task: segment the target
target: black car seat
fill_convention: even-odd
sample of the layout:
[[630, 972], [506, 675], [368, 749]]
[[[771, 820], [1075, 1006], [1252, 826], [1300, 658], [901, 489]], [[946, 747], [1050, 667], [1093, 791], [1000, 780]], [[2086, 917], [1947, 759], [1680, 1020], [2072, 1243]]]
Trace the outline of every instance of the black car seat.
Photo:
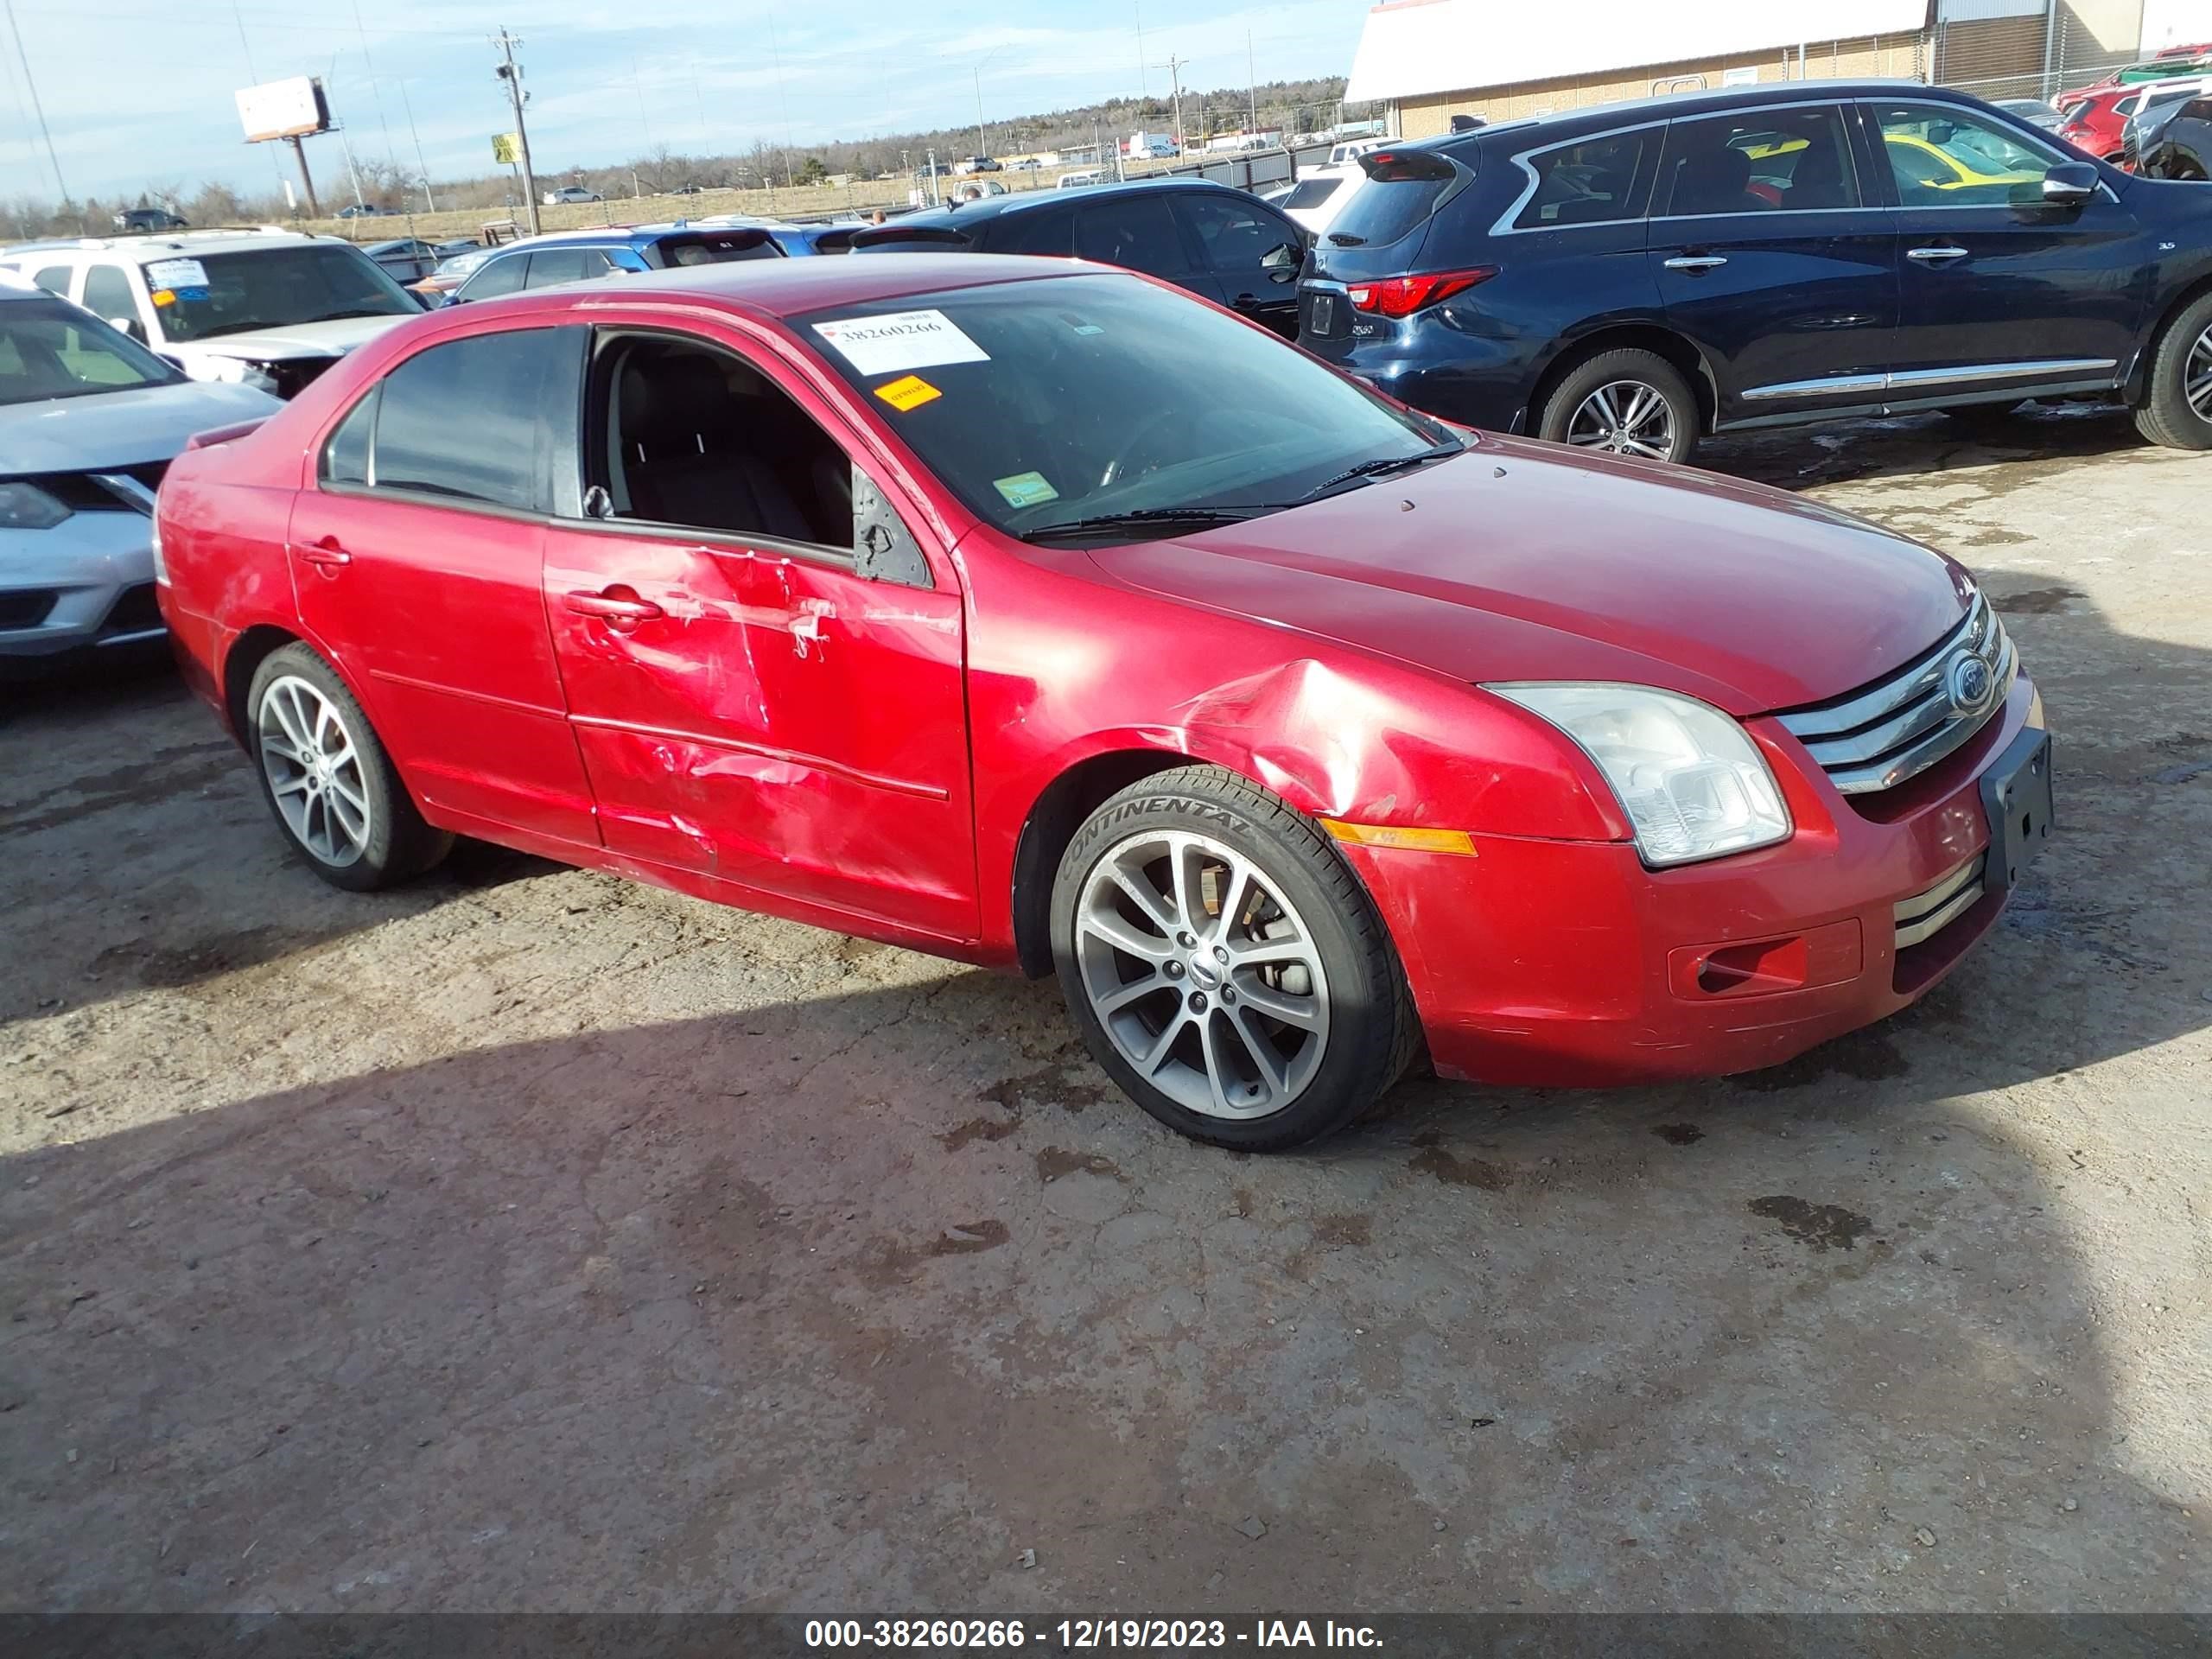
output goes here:
[[1844, 209], [1854, 206], [1849, 163], [1841, 149], [1827, 132], [1808, 135], [1808, 148], [1799, 156], [1783, 200], [1783, 205], [1792, 211]]
[[699, 353], [635, 354], [623, 365], [619, 385], [624, 467], [633, 515], [656, 521], [804, 541], [813, 539], [808, 520], [772, 467], [746, 440], [745, 426], [723, 372], [711, 357]]
[[1723, 145], [1684, 157], [1677, 173], [1669, 212], [1674, 216], [1731, 213], [1762, 210], [1771, 206], [1750, 190], [1751, 162], [1742, 151]]

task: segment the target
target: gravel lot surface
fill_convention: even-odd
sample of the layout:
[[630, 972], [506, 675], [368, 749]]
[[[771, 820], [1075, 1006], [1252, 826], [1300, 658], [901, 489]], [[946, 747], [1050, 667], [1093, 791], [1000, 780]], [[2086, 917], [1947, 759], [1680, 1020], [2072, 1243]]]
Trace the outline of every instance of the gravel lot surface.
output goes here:
[[406, 892], [349, 897], [287, 861], [241, 757], [166, 675], [11, 691], [0, 754], [0, 1609], [772, 1609], [842, 1613], [1460, 1610], [2212, 1610], [2212, 936], [2205, 912], [2212, 772], [2212, 460], [2144, 448], [2121, 414], [2065, 410], [1972, 445], [1940, 416], [1726, 442], [1708, 463], [1796, 488], [1955, 551], [1981, 574], [2042, 686], [2059, 740], [2061, 831], [1989, 939], [1918, 1009], [1771, 1072], [1715, 1084], [1601, 1095], [1405, 1084], [1363, 1128], [1298, 1156], [1243, 1159], [1178, 1141], [1114, 1094], [1073, 1041], [1056, 992], [477, 847]]

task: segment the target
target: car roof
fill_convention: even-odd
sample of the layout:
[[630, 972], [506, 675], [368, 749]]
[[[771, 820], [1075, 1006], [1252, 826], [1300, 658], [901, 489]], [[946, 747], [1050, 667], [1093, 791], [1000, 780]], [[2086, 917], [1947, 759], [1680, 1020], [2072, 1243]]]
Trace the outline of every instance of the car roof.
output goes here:
[[[924, 226], [933, 228], [957, 227], [1012, 213], [1018, 213], [1048, 205], [1067, 207], [1067, 199], [1047, 188], [1014, 193], [905, 214], [872, 230], [880, 232], [897, 227]], [[1081, 198], [1086, 205], [1118, 197], [1179, 189], [1244, 193], [1219, 181], [1192, 175], [1173, 175], [1088, 187]]]
[[272, 246], [347, 245], [342, 238], [308, 235], [273, 227], [186, 231], [126, 237], [76, 238], [10, 249], [9, 253], [68, 253], [118, 258], [127, 263], [146, 263], [170, 257], [251, 251]]
[[1968, 107], [1980, 106], [1984, 101], [1955, 89], [1904, 79], [1854, 80], [1837, 79], [1786, 82], [1670, 93], [1584, 107], [1491, 124], [1471, 131], [1410, 141], [1392, 148], [1490, 148], [1503, 139], [1517, 147], [1527, 137], [1602, 130], [1743, 109], [1799, 104], [1910, 97], [1913, 101], [1949, 103]]
[[604, 307], [630, 307], [658, 301], [708, 306], [778, 320], [826, 309], [1018, 282], [1084, 276], [1106, 276], [1141, 281], [1113, 267], [1067, 260], [1009, 256], [918, 252], [893, 258], [815, 258], [739, 261], [637, 273], [613, 286], [594, 283], [567, 284], [480, 302], [484, 308], [530, 308], [550, 303], [552, 308], [587, 310]]

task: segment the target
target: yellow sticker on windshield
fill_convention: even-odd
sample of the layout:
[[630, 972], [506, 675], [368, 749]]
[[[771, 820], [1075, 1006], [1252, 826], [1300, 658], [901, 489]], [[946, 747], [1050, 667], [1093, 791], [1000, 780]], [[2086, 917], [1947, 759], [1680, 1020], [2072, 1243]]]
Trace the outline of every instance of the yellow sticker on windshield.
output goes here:
[[908, 411], [943, 395], [938, 387], [910, 373], [876, 389], [874, 395], [901, 412]]
[[158, 308], [174, 303], [177, 296], [173, 290], [163, 289], [155, 290], [150, 296], [153, 303]]

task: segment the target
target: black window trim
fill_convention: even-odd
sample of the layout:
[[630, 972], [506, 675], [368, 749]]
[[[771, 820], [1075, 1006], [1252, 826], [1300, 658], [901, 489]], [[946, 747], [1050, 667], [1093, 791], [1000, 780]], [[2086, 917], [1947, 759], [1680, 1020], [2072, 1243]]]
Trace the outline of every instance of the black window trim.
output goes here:
[[[1910, 204], [1904, 200], [1886, 160], [1885, 138], [1878, 116], [1881, 108], [1895, 105], [1912, 105], [1948, 112], [1953, 119], [1976, 119], [1984, 111], [1923, 94], [1929, 89], [1913, 87], [1893, 99], [1858, 98], [1868, 146], [1885, 164], [1873, 169], [1891, 199], [1884, 211], [1897, 213], [2035, 213], [2042, 204], [2036, 202]], [[2084, 154], [2063, 155], [2063, 144], [1992, 107], [1992, 111], [2012, 126], [2017, 136], [2051, 155], [2050, 166], [2086, 164], [2094, 168], [2099, 176], [2098, 193], [2116, 205], [2120, 198], [2107, 177], [2107, 165]]]
[[[397, 370], [440, 347], [490, 337], [528, 332], [569, 331], [577, 335], [580, 353], [590, 331], [588, 324], [531, 317], [509, 327], [471, 330], [440, 335], [390, 365], [324, 429], [315, 450], [315, 487], [318, 492], [346, 496], [369, 497], [519, 523], [565, 524], [564, 506], [581, 512], [581, 492], [571, 472], [550, 453], [539, 458], [534, 489], [551, 505], [524, 508], [444, 493], [378, 483], [376, 480], [376, 433], [381, 419], [380, 400], [385, 383]], [[346, 422], [370, 398], [379, 402], [372, 416], [366, 483], [330, 480], [323, 475], [329, 449]], [[581, 463], [582, 398], [588, 372], [576, 374], [579, 404], [573, 413], [570, 447]]]
[[[599, 356], [622, 340], [641, 338], [669, 339], [695, 348], [717, 352], [735, 359], [786, 397], [844, 454], [849, 466], [860, 465], [850, 447], [808, 413], [783, 385], [757, 363], [724, 342], [683, 330], [624, 323], [590, 324], [592, 341], [582, 384], [579, 438], [575, 449], [575, 505], [572, 514], [556, 512], [550, 521], [563, 530], [606, 533], [637, 539], [682, 542], [739, 552], [764, 550], [857, 575], [858, 546], [841, 550], [830, 545], [653, 520], [588, 517], [582, 511], [582, 499], [588, 487], [590, 442], [596, 416], [604, 413], [592, 406]], [[870, 480], [880, 496], [886, 493], [871, 472]]]
[[[1659, 185], [1674, 155], [1675, 128], [1714, 119], [1805, 110], [1832, 110], [1838, 118], [1859, 204], [1852, 207], [1791, 209], [1784, 205], [1731, 214], [1702, 214], [1650, 213], [1647, 222], [1658, 224], [1703, 219], [1789, 219], [1806, 214], [1856, 213], [1891, 209], [1869, 199], [1877, 193], [1868, 188], [1865, 159], [1855, 133], [1853, 99], [1840, 98], [1827, 99], [1809, 98], [1777, 105], [1763, 105], [1755, 109], [1713, 111], [1701, 115], [1679, 117], [1669, 122], [1650, 193], [1654, 207]], [[1673, 181], [1669, 179], [1667, 207], [1672, 208]]]

